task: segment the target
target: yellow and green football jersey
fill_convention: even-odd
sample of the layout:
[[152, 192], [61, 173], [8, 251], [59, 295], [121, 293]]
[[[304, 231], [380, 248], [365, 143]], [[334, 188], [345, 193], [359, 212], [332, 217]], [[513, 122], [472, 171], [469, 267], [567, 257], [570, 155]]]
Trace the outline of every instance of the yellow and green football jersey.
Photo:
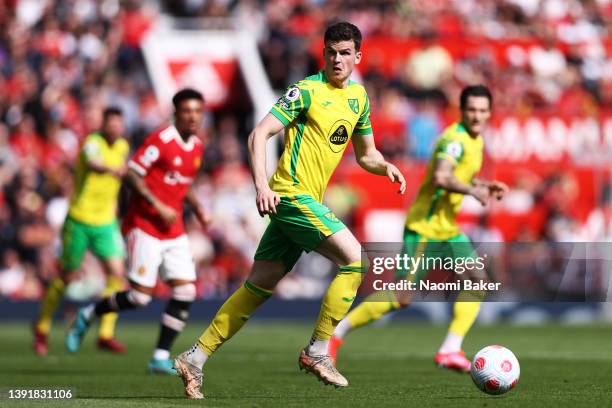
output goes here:
[[436, 161], [440, 159], [448, 160], [454, 164], [453, 175], [460, 181], [470, 185], [474, 177], [481, 169], [483, 157], [483, 140], [481, 136], [471, 137], [461, 123], [455, 123], [446, 129], [436, 144], [432, 157], [429, 162], [425, 179], [419, 191], [415, 202], [409, 210], [405, 227], [420, 234], [424, 237], [440, 240], [446, 240], [456, 236], [461, 233], [456, 220], [464, 195], [459, 193], [452, 193], [440, 188], [435, 187], [433, 181], [433, 173]]
[[323, 71], [315, 75], [310, 76], [290, 87], [271, 109], [271, 113], [285, 125], [285, 147], [275, 172], [270, 182], [271, 189], [283, 196], [306, 194], [321, 202], [326, 187], [333, 172], [341, 159], [350, 139], [354, 135], [366, 135], [372, 133], [369, 101], [364, 87], [351, 81], [345, 89], [336, 88], [328, 82]]
[[90, 170], [87, 165], [88, 160], [98, 159], [107, 167], [118, 169], [125, 165], [129, 151], [129, 145], [125, 139], [118, 139], [110, 146], [102, 135], [93, 133], [87, 137], [80, 152], [75, 172], [75, 188], [70, 204], [69, 215], [72, 219], [88, 225], [104, 225], [115, 222], [118, 196], [121, 183], [116, 177], [106, 173], [98, 173]]

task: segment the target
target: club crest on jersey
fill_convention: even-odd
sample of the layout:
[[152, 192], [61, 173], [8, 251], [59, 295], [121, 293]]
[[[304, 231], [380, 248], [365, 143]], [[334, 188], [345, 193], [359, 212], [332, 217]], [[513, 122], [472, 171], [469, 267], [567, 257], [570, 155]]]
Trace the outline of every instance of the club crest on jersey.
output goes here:
[[194, 160], [194, 165], [196, 168], [200, 168], [199, 167], [201, 163], [201, 159], [198, 157], [197, 156]]
[[334, 153], [338, 153], [343, 151], [347, 143], [351, 133], [351, 126], [349, 122], [343, 119], [336, 121], [336, 123], [331, 127], [331, 131], [328, 136], [329, 146]]
[[359, 104], [357, 99], [351, 98], [353, 99], [348, 99], [348, 104], [352, 111], [356, 114], [360, 113], [359, 112]]

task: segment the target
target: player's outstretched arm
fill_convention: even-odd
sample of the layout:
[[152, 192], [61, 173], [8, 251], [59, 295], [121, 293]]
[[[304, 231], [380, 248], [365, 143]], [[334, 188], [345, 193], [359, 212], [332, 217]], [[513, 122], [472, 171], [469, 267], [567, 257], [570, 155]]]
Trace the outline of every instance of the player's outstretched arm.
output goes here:
[[436, 187], [441, 188], [450, 192], [458, 193], [472, 196], [478, 200], [483, 205], [487, 204], [490, 194], [489, 189], [485, 186], [477, 183], [472, 185], [464, 183], [459, 180], [454, 176], [453, 171], [455, 164], [448, 160], [444, 159], [438, 159], [436, 162], [433, 174], [433, 182]]
[[165, 223], [169, 225], [177, 221], [178, 214], [174, 209], [166, 205], [154, 196], [145, 183], [143, 178], [134, 170], [130, 168], [127, 173], [126, 178], [127, 184], [138, 194], [153, 206]]
[[381, 153], [376, 148], [373, 135], [369, 134], [370, 135], [360, 135], [352, 138], [354, 148], [357, 162], [364, 170], [377, 175], [387, 176], [392, 183], [399, 183], [400, 187], [397, 193], [404, 194], [406, 185], [405, 178], [396, 166], [386, 161]]
[[249, 162], [256, 190], [256, 203], [259, 214], [263, 217], [266, 214], [276, 214], [276, 207], [280, 202], [280, 198], [278, 194], [274, 192], [269, 188], [266, 170], [266, 144], [268, 139], [282, 130], [285, 126], [273, 115], [268, 113], [257, 126], [253, 129], [248, 138], [248, 152]]

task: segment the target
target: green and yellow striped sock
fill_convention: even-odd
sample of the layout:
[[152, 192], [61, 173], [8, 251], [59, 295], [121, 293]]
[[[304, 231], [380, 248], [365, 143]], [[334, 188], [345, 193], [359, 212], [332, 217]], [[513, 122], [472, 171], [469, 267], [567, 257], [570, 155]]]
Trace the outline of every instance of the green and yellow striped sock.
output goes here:
[[361, 266], [361, 260], [345, 266], [340, 266], [338, 274], [331, 283], [324, 297], [317, 322], [312, 336], [311, 343], [315, 341], [328, 341], [333, 334], [335, 328], [341, 320], [345, 317], [355, 298], [359, 287], [363, 279], [363, 272]]
[[64, 294], [66, 285], [63, 279], [58, 277], [52, 280], [46, 289], [45, 295], [42, 302], [38, 317], [35, 324], [36, 330], [41, 333], [48, 334], [51, 328], [53, 316]]
[[485, 293], [477, 291], [462, 291], [459, 295], [453, 307], [453, 317], [448, 332], [464, 337], [472, 326], [478, 315], [480, 308], [481, 302], [484, 297]]
[[[118, 315], [116, 312], [110, 312], [101, 316], [100, 321], [99, 331], [98, 331], [100, 339], [113, 339]], [[106, 282], [106, 286], [101, 297], [106, 298], [115, 293], [121, 291], [124, 287], [124, 281], [122, 278], [114, 276], [109, 276]]]
[[389, 291], [380, 291], [371, 294], [367, 297], [354, 309], [348, 314], [347, 318], [352, 329], [358, 328], [380, 319], [385, 315], [400, 308], [400, 304], [395, 298], [393, 292]]
[[199, 339], [198, 344], [201, 349], [209, 356], [213, 354], [219, 347], [241, 329], [248, 320], [253, 312], [272, 295], [272, 291], [266, 290], [247, 281], [244, 285], [234, 292], [221, 307], [215, 316], [212, 322], [202, 334]]

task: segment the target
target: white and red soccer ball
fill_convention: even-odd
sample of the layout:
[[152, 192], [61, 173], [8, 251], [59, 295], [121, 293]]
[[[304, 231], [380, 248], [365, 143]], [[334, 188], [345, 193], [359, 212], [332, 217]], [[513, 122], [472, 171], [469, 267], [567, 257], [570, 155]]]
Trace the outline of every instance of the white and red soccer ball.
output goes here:
[[520, 375], [520, 368], [519, 363], [515, 355], [508, 349], [502, 346], [496, 345], [491, 345], [480, 350], [474, 357], [472, 361], [471, 373], [471, 377], [473, 381], [480, 390], [488, 394], [497, 395], [503, 394], [515, 387], [518, 382]]

